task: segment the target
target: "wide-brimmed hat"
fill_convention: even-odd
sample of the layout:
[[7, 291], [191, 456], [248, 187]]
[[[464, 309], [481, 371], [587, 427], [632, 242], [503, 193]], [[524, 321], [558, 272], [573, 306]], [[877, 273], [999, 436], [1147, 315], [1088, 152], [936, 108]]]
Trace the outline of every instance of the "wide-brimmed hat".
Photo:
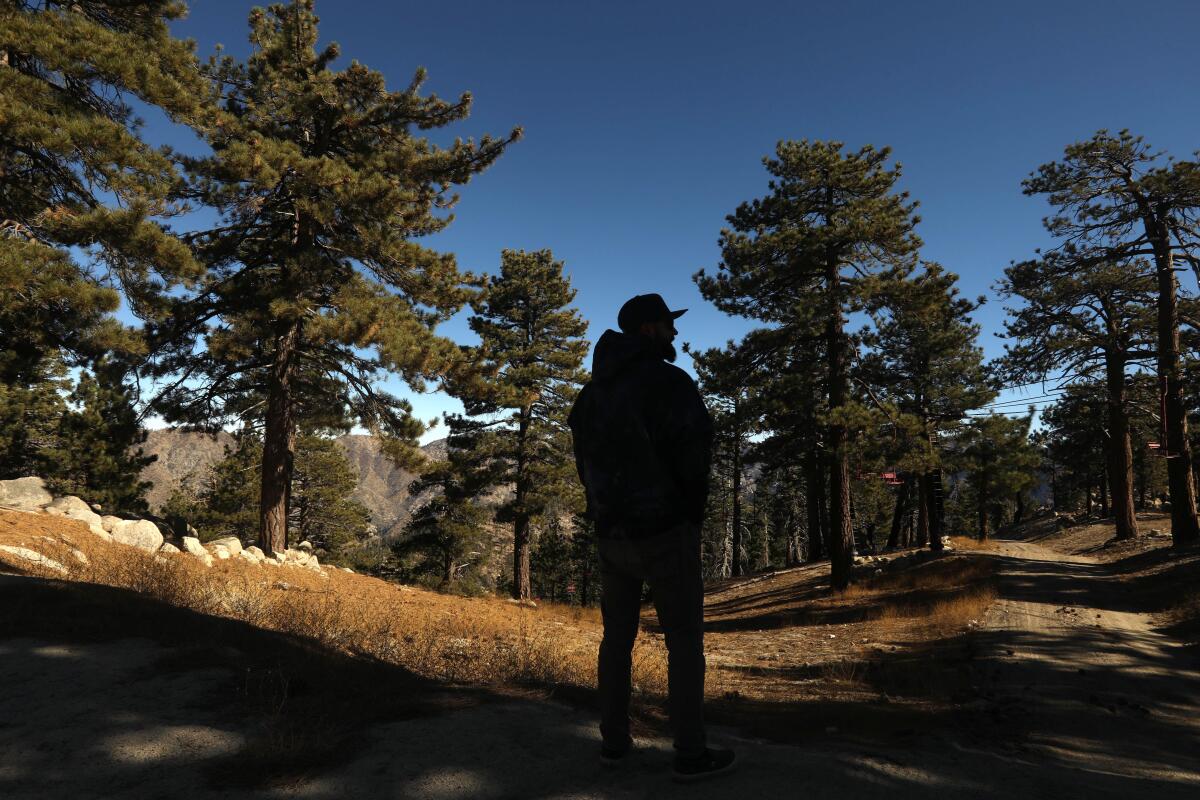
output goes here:
[[623, 305], [619, 311], [617, 319], [618, 325], [622, 331], [629, 333], [636, 332], [642, 323], [673, 320], [684, 314], [688, 309], [670, 310], [661, 295], [655, 293], [634, 296]]

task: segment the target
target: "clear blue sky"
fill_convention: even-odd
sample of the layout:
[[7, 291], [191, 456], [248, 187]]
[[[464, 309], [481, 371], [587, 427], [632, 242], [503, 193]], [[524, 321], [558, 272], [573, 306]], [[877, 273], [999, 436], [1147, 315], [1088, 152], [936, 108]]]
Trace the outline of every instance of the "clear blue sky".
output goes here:
[[[519, 2], [392, 3], [369, 0], [318, 0], [322, 40], [339, 42], [344, 54], [384, 73], [394, 88], [406, 85], [418, 64], [429, 69], [427, 89], [448, 97], [470, 90], [476, 99], [471, 119], [452, 130], [455, 135], [501, 134], [520, 124], [526, 137], [463, 191], [455, 223], [431, 244], [454, 253], [467, 270], [495, 271], [501, 248], [550, 249], [566, 263], [593, 340], [612, 324], [619, 305], [632, 294], [659, 291], [672, 306], [691, 309], [680, 321], [681, 339], [699, 346], [719, 345], [750, 327], [707, 306], [690, 278], [698, 268], [714, 269], [720, 257], [715, 243], [726, 213], [767, 188], [761, 161], [779, 139], [838, 139], [852, 147], [889, 144], [904, 170], [903, 187], [921, 202], [923, 254], [959, 274], [965, 295], [987, 294], [1005, 265], [1047, 242], [1040, 225], [1046, 204], [1020, 194], [1021, 178], [1099, 128], [1128, 128], [1180, 158], [1200, 148], [1200, 108], [1196, 94], [1196, 32], [1200, 27], [1200, 3], [1171, 0], [1152, 2], [877, 2]], [[195, 39], [202, 55], [220, 41], [234, 56], [247, 53], [245, 15], [254, 4], [237, 0], [194, 0], [190, 17], [174, 26], [177, 34]], [[987, 356], [1000, 353], [1001, 303], [992, 299], [978, 315]], [[419, 414], [426, 419], [455, 404], [436, 396], [413, 399]], [[455, 319], [444, 332], [465, 341], [466, 325]]]

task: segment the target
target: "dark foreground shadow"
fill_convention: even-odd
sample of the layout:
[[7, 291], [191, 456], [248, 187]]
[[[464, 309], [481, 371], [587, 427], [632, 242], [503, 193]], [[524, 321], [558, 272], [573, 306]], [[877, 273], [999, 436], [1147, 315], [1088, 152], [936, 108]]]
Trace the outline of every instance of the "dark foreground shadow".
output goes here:
[[[698, 787], [677, 787], [668, 780], [669, 745], [657, 738], [619, 771], [603, 771], [596, 762], [598, 743], [593, 717], [573, 707], [436, 684], [392, 666], [330, 652], [309, 642], [170, 607], [127, 592], [88, 585], [0, 578], [0, 796], [5, 798], [282, 797], [329, 798], [494, 798], [721, 797], [889, 798], [1132, 797], [1190, 797], [1196, 788], [1180, 780], [1116, 775], [1062, 767], [1042, 759], [1018, 766], [1015, 755], [995, 746], [971, 750], [990, 735], [975, 719], [985, 711], [922, 713], [896, 705], [717, 702], [710, 707], [712, 722], [738, 728], [715, 731], [718, 741], [739, 733], [803, 746], [735, 740], [745, 762], [738, 776]], [[992, 660], [968, 650], [997, 645], [953, 640], [943, 646], [965, 649], [953, 665], [967, 684], [979, 675], [970, 662]], [[883, 658], [874, 679], [902, 698], [894, 676], [906, 660]], [[650, 712], [644, 721], [648, 734], [660, 731], [661, 718]], [[586, 708], [590, 693], [576, 691], [569, 699]]]

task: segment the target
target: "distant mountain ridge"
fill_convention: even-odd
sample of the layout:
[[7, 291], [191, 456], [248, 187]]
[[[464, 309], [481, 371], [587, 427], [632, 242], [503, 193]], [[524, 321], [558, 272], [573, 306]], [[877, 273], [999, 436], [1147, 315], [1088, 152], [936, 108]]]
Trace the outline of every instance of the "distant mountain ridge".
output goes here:
[[[154, 484], [146, 496], [152, 511], [157, 511], [177, 489], [184, 487], [195, 489], [209, 468], [223, 457], [226, 447], [234, 444], [234, 438], [230, 433], [221, 432], [214, 435], [171, 428], [150, 430], [142, 448], [148, 454], [156, 455], [158, 459], [143, 470], [142, 478]], [[370, 511], [373, 524], [385, 536], [395, 533], [410, 517], [417, 500], [410, 497], [407, 490], [416, 475], [395, 465], [380, 451], [378, 439], [369, 435], [348, 434], [335, 439], [357, 472], [358, 482], [353, 496]], [[432, 442], [422, 447], [422, 451], [432, 460], [444, 460], [446, 452], [445, 439]]]

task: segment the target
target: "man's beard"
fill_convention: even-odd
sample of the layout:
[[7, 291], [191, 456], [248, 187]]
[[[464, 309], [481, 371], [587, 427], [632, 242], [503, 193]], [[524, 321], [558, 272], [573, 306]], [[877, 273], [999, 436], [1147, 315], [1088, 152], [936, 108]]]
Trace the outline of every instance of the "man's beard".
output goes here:
[[660, 356], [665, 360], [671, 363], [675, 363], [677, 356], [677, 352], [672, 342], [666, 341], [660, 341], [656, 343], [658, 347]]

